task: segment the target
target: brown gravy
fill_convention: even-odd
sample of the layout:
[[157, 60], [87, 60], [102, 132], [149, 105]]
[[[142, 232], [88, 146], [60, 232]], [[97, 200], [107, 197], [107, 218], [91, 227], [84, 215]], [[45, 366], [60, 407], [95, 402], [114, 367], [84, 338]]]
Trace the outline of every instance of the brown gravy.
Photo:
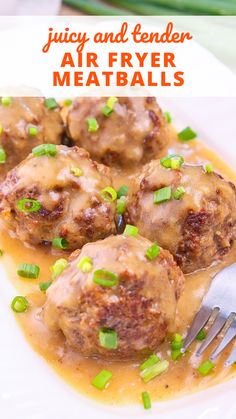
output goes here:
[[[123, 404], [133, 402], [140, 402], [141, 392], [148, 391], [152, 400], [161, 400], [176, 397], [191, 392], [200, 390], [236, 376], [236, 370], [235, 366], [227, 368], [222, 365], [232, 349], [232, 344], [227, 348], [217, 361], [215, 371], [205, 378], [201, 377], [196, 368], [201, 361], [207, 359], [207, 352], [201, 359], [196, 359], [193, 354], [194, 350], [199, 343], [192, 344], [190, 351], [178, 361], [170, 361], [170, 366], [167, 372], [146, 384], [142, 382], [139, 376], [139, 363], [108, 362], [95, 359], [89, 359], [83, 358], [66, 346], [65, 341], [62, 335], [54, 335], [48, 331], [42, 322], [40, 312], [46, 296], [38, 289], [38, 282], [50, 280], [50, 267], [58, 257], [58, 255], [51, 255], [49, 249], [37, 249], [27, 248], [18, 240], [10, 238], [6, 232], [2, 231], [0, 241], [0, 246], [5, 252], [1, 259], [7, 270], [8, 275], [17, 290], [16, 294], [26, 295], [31, 304], [31, 308], [27, 313], [16, 316], [29, 343], [56, 371], [62, 378], [76, 389], [89, 397], [111, 404]], [[202, 299], [210, 284], [213, 275], [227, 265], [236, 261], [236, 246], [235, 246], [223, 261], [207, 269], [186, 276], [186, 283], [185, 290], [178, 304], [178, 310], [175, 330], [181, 333], [185, 332], [200, 304]], [[199, 140], [182, 143], [177, 140], [174, 131], [171, 133], [174, 138], [169, 151], [184, 154], [186, 162], [195, 163], [211, 161], [217, 171], [221, 172], [226, 178], [236, 183], [236, 175], [214, 152], [210, 150]], [[35, 263], [41, 267], [40, 279], [36, 280], [28, 280], [20, 279], [16, 273], [17, 265], [22, 262]], [[102, 391], [95, 389], [91, 384], [91, 379], [102, 369], [108, 369], [114, 374], [109, 387]], [[170, 342], [166, 342], [158, 349], [163, 359], [170, 359]], [[117, 187], [128, 182], [129, 175], [120, 173], [117, 177]]]

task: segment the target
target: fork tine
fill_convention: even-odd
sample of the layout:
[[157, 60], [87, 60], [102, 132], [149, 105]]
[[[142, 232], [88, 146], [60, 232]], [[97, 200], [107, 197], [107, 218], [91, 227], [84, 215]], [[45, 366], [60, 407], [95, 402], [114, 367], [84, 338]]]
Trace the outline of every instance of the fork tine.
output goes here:
[[212, 309], [208, 307], [204, 306], [202, 306], [199, 311], [196, 315], [189, 330], [187, 335], [184, 340], [183, 347], [181, 350], [182, 353], [184, 353], [194, 340], [201, 329], [202, 329], [209, 319], [212, 313]]
[[223, 338], [220, 343], [214, 351], [210, 357], [210, 358], [212, 361], [217, 358], [220, 354], [225, 348], [234, 338], [236, 335], [236, 321], [234, 320], [226, 332], [224, 337]]
[[218, 334], [225, 324], [227, 319], [225, 317], [221, 316], [220, 311], [213, 324], [210, 328], [207, 335], [206, 339], [205, 339], [196, 353], [196, 356], [200, 356], [204, 351], [212, 342], [214, 339]]
[[231, 353], [229, 357], [225, 362], [225, 366], [230, 366], [236, 362], [236, 346]]

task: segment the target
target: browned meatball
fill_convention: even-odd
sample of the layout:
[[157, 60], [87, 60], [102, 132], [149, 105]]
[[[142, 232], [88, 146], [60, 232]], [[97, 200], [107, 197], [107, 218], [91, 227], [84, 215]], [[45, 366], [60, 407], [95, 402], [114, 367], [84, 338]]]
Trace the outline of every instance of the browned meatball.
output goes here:
[[[158, 161], [154, 161], [144, 167], [142, 173], [135, 181], [133, 194], [128, 200], [126, 220], [139, 228], [139, 233], [156, 242], [171, 252], [182, 269], [186, 273], [205, 267], [217, 260], [229, 250], [236, 235], [236, 199], [235, 186], [231, 183], [224, 180], [218, 173], [206, 173], [202, 166], [184, 165], [178, 170], [166, 169]], [[154, 191], [165, 187], [171, 187], [172, 196], [167, 202], [154, 203]], [[178, 199], [174, 199], [173, 194], [178, 187], [184, 187], [185, 193]]]
[[[103, 358], [124, 359], [130, 359], [144, 356], [155, 351], [165, 337], [168, 330], [175, 320], [176, 303], [182, 291], [184, 280], [183, 274], [168, 251], [161, 249], [159, 254], [155, 259], [149, 260], [145, 255], [148, 248], [152, 245], [150, 241], [140, 236], [135, 237], [119, 235], [110, 237], [98, 242], [85, 245], [81, 251], [77, 251], [72, 254], [69, 265], [47, 291], [47, 299], [44, 309], [44, 320], [50, 329], [55, 331], [61, 330], [65, 336], [68, 344], [85, 356], [98, 356]], [[108, 334], [116, 340], [110, 345], [104, 345], [103, 338]], [[90, 270], [81, 268], [81, 262], [86, 258], [90, 258]], [[101, 284], [96, 281], [98, 276], [106, 281]], [[108, 281], [112, 279], [111, 286], [107, 286]], [[109, 272], [104, 279], [104, 270]]]
[[[108, 165], [117, 165], [126, 166], [135, 165], [148, 161], [159, 154], [167, 144], [168, 130], [166, 122], [161, 110], [157, 103], [155, 98], [144, 98], [140, 97], [134, 98], [120, 97], [115, 104], [113, 112], [109, 116], [104, 116], [103, 109], [107, 102], [107, 98], [77, 98], [68, 114], [68, 134], [77, 145], [83, 147], [89, 151], [92, 158]], [[98, 124], [98, 129], [94, 132], [88, 132], [88, 118], [95, 118]]]
[[[76, 249], [88, 242], [103, 238], [115, 232], [114, 216], [115, 212], [115, 203], [104, 200], [100, 193], [104, 188], [112, 184], [110, 173], [110, 169], [89, 159], [89, 154], [84, 150], [77, 147], [69, 148], [65, 146], [56, 146], [56, 155], [52, 157], [43, 156], [37, 157], [31, 154], [18, 166], [9, 172], [5, 180], [0, 186], [0, 214], [10, 231], [23, 241], [35, 245], [50, 242], [56, 237], [65, 238], [68, 242], [68, 249]], [[20, 209], [23, 199], [36, 199], [36, 211], [31, 213], [32, 203], [27, 203]], [[37, 208], [37, 201], [41, 207]]]
[[45, 106], [43, 98], [11, 98], [9, 104], [4, 106], [0, 101], [0, 124], [1, 128], [0, 141], [0, 145], [4, 150], [6, 154], [6, 162], [0, 165], [0, 179], [3, 179], [7, 172], [23, 160], [31, 152], [32, 148], [42, 143], [50, 143], [59, 144], [63, 130], [63, 125], [59, 110], [59, 108], [50, 110]]

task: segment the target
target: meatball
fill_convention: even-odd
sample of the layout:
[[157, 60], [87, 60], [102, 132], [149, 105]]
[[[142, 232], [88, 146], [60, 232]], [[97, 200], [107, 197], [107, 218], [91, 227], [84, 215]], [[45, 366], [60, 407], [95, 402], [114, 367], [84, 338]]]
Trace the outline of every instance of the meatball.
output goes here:
[[105, 194], [101, 193], [104, 188], [111, 187], [112, 183], [110, 169], [89, 159], [89, 154], [84, 150], [77, 147], [69, 148], [65, 146], [55, 146], [56, 155], [51, 157], [46, 155], [36, 156], [31, 154], [19, 165], [9, 172], [5, 180], [0, 186], [0, 214], [9, 230], [24, 242], [35, 245], [51, 242], [55, 238], [66, 238], [68, 249], [77, 249], [87, 242], [103, 238], [115, 232], [114, 218], [115, 214], [115, 203]]
[[63, 130], [63, 125], [59, 110], [59, 108], [50, 110], [45, 106], [43, 98], [25, 98], [11, 98], [9, 104], [5, 105], [0, 102], [0, 145], [4, 150], [6, 154], [6, 162], [0, 165], [0, 179], [3, 179], [6, 173], [24, 159], [31, 152], [32, 148], [42, 143], [50, 143], [59, 144]]
[[[209, 266], [212, 262], [217, 260], [229, 250], [236, 235], [236, 195], [235, 186], [216, 173], [206, 173], [203, 166], [197, 165], [184, 165], [180, 168], [175, 170], [164, 168], [158, 160], [145, 165], [141, 174], [134, 182], [133, 188], [134, 192], [128, 199], [126, 221], [134, 224], [138, 227], [141, 234], [169, 250], [174, 256], [184, 273], [188, 273]], [[167, 193], [166, 201], [158, 202], [153, 202], [159, 198], [155, 191], [166, 187], [163, 193]]]
[[[155, 98], [132, 97], [119, 97], [115, 103], [112, 112], [107, 116], [103, 115], [103, 110], [107, 102], [107, 98], [77, 98], [68, 114], [67, 122], [68, 126], [68, 134], [76, 145], [83, 147], [89, 151], [92, 158], [108, 165], [126, 166], [135, 165], [150, 161], [153, 157], [158, 156], [166, 145], [168, 140], [168, 131], [167, 124], [160, 108], [157, 103]], [[97, 129], [93, 132], [89, 132], [88, 122], [88, 118], [95, 118], [98, 124]]]
[[[148, 248], [152, 245], [150, 241], [140, 236], [135, 237], [121, 235], [117, 235], [84, 246], [81, 251], [74, 252], [71, 256], [69, 265], [47, 291], [47, 298], [43, 312], [43, 318], [48, 327], [53, 331], [61, 330], [65, 336], [68, 344], [80, 353], [86, 356], [96, 356], [109, 359], [131, 359], [145, 356], [156, 350], [175, 320], [176, 303], [182, 291], [184, 280], [183, 274], [168, 251], [161, 249], [159, 254], [154, 260], [149, 260], [145, 255]], [[111, 337], [114, 342], [106, 344], [106, 337]]]

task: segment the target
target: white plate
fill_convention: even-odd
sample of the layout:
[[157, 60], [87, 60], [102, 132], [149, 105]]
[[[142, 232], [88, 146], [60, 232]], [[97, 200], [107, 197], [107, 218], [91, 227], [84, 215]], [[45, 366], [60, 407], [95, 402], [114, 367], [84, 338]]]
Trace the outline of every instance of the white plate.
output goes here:
[[[33, 351], [23, 336], [9, 308], [9, 303], [15, 295], [15, 290], [8, 280], [2, 267], [0, 265], [0, 276], [1, 280], [0, 293], [1, 338], [0, 351], [0, 419], [63, 419], [67, 418], [71, 419], [86, 418], [107, 419], [129, 417], [142, 417], [147, 415], [151, 418], [172, 419], [223, 419], [231, 419], [236, 418], [235, 389], [236, 379], [201, 392], [176, 400], [165, 402], [155, 403], [151, 411], [145, 412], [141, 406], [122, 407], [101, 405], [85, 398], [76, 392], [60, 379], [41, 357]], [[207, 143], [211, 146], [236, 169], [236, 155], [235, 151], [236, 129], [235, 125], [236, 99], [167, 99], [160, 101], [164, 109], [170, 111], [174, 118], [175, 125], [180, 128], [190, 124]]]

